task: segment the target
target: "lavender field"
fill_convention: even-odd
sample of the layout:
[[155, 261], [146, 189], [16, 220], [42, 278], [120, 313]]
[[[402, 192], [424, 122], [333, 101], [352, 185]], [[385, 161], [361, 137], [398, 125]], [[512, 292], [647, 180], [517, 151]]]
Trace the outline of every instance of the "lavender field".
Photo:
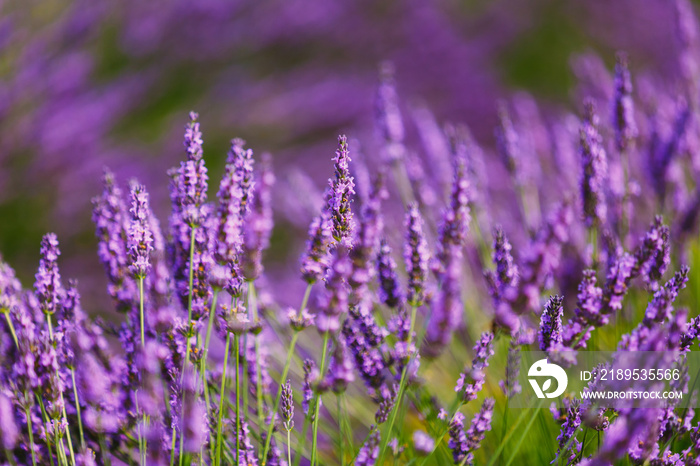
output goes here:
[[581, 465], [700, 466], [700, 310], [700, 24], [691, 0], [602, 2], [509, 1], [493, 2], [312, 2], [131, 1], [119, 6], [79, 0], [41, 5], [0, 3], [0, 417], [0, 463], [10, 465]]

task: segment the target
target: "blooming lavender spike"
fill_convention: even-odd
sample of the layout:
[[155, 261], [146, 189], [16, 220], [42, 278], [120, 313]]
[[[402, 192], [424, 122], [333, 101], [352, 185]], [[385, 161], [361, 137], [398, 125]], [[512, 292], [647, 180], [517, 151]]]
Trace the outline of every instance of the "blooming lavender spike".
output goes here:
[[377, 460], [379, 455], [379, 451], [381, 436], [381, 432], [374, 426], [370, 427], [371, 432], [366, 441], [361, 448], [355, 461], [355, 465], [360, 466], [373, 466]]
[[153, 236], [151, 230], [149, 214], [150, 210], [148, 196], [144, 186], [132, 181], [130, 188], [130, 192], [132, 203], [130, 210], [131, 218], [129, 224], [127, 235], [127, 244], [130, 263], [130, 270], [133, 275], [138, 278], [145, 278], [149, 271], [151, 266], [150, 259], [150, 254], [153, 250]]
[[363, 202], [360, 214], [359, 228], [357, 230], [353, 248], [350, 254], [353, 264], [353, 270], [349, 283], [357, 295], [363, 295], [366, 286], [374, 276], [375, 270], [373, 262], [379, 242], [379, 238], [383, 229], [383, 218], [381, 212], [381, 203], [388, 195], [384, 186], [383, 176], [381, 173], [374, 182], [370, 193]]
[[262, 254], [268, 247], [274, 223], [273, 219], [271, 194], [275, 179], [271, 164], [271, 157], [264, 153], [259, 176], [256, 194], [253, 199], [253, 206], [249, 216], [246, 221], [244, 232], [243, 271], [246, 280], [253, 280], [260, 276], [263, 270], [262, 259]]
[[538, 336], [540, 350], [545, 351], [555, 351], [562, 346], [562, 326], [563, 306], [562, 308], [563, 297], [559, 296], [551, 296], [547, 302], [544, 311], [541, 316], [540, 326]]
[[5, 452], [9, 452], [14, 449], [20, 437], [20, 432], [18, 426], [17, 426], [11, 399], [3, 393], [0, 393], [0, 443], [3, 447]]
[[513, 337], [509, 344], [506, 368], [505, 377], [499, 384], [500, 388], [508, 399], [521, 392], [521, 387], [518, 381], [521, 357], [520, 352], [520, 346], [517, 337]]
[[582, 171], [580, 184], [581, 188], [581, 197], [583, 204], [583, 214], [585, 225], [589, 227], [605, 224], [607, 213], [605, 200], [604, 185], [607, 174], [607, 166], [606, 155], [598, 129], [598, 117], [591, 101], [587, 101], [584, 105], [585, 107], [583, 124], [580, 130], [580, 151]]
[[620, 153], [627, 151], [632, 141], [637, 135], [637, 128], [634, 119], [634, 103], [631, 95], [633, 90], [631, 77], [628, 65], [627, 55], [621, 52], [616, 55], [616, 60], [614, 80], [614, 87], [613, 116], [612, 120], [615, 133], [615, 143], [617, 151]]
[[257, 466], [258, 462], [254, 447], [251, 440], [248, 425], [245, 421], [241, 421], [240, 430], [238, 434], [240, 447], [237, 454], [238, 458], [238, 466]]
[[479, 447], [487, 432], [491, 430], [491, 423], [495, 401], [491, 397], [484, 400], [481, 408], [472, 420], [469, 428], [465, 433], [464, 426], [464, 414], [457, 412], [451, 422], [449, 431], [450, 437], [449, 446], [453, 453], [453, 459], [455, 464], [459, 464], [474, 465], [474, 453]]
[[494, 354], [493, 343], [494, 334], [488, 332], [484, 332], [476, 344], [473, 349], [474, 353], [471, 368], [461, 373], [455, 388], [455, 392], [459, 393], [464, 402], [467, 402], [476, 399], [478, 393], [483, 386], [485, 379], [485, 368], [488, 367], [488, 359]]
[[21, 283], [19, 281], [16, 277], [15, 271], [9, 265], [3, 261], [0, 255], [0, 312], [4, 313], [9, 312], [19, 305], [22, 289]]
[[558, 444], [557, 459], [562, 455], [566, 457], [567, 464], [571, 464], [577, 456], [582, 448], [582, 444], [576, 439], [575, 434], [581, 424], [580, 407], [580, 400], [574, 399], [570, 404], [566, 416], [566, 421], [562, 424], [560, 433], [557, 438]]
[[282, 396], [281, 401], [282, 417], [284, 421], [284, 425], [285, 429], [289, 431], [293, 429], [294, 425], [293, 416], [294, 418], [294, 408], [293, 393], [290, 380], [286, 380], [288, 381], [282, 386]]
[[345, 392], [349, 384], [354, 381], [353, 362], [350, 353], [343, 340], [339, 339], [336, 343], [334, 351], [330, 361], [329, 368], [326, 378], [323, 382], [323, 387], [331, 390], [337, 394]]
[[329, 260], [328, 247], [331, 241], [330, 219], [325, 212], [313, 219], [309, 228], [308, 237], [306, 245], [306, 249], [302, 259], [301, 269], [302, 277], [310, 284], [314, 283], [319, 280], [325, 275]]
[[137, 291], [135, 284], [129, 273], [126, 233], [127, 213], [122, 197], [122, 192], [116, 184], [113, 173], [105, 169], [103, 177], [103, 191], [102, 195], [92, 200], [93, 208], [92, 220], [96, 228], [96, 236], [98, 240], [98, 256], [106, 271], [109, 282], [108, 291], [117, 304], [117, 309], [122, 312], [132, 309]]
[[54, 233], [48, 233], [43, 237], [41, 245], [41, 256], [39, 268], [35, 276], [35, 288], [36, 294], [41, 310], [46, 314], [50, 315], [55, 313], [61, 305], [64, 294], [57, 262], [58, 257], [60, 254], [57, 237]]
[[332, 262], [326, 280], [326, 292], [321, 306], [321, 310], [316, 319], [316, 324], [319, 332], [323, 333], [328, 332], [335, 333], [340, 327], [340, 316], [348, 310], [348, 297], [349, 291], [347, 281], [352, 270], [352, 265], [348, 255], [348, 251], [342, 246], [338, 246], [333, 252]]
[[469, 225], [470, 218], [469, 197], [469, 184], [466, 171], [466, 161], [461, 154], [455, 156], [453, 163], [453, 181], [449, 207], [445, 212], [438, 233], [438, 245], [437, 262], [435, 266], [438, 277], [441, 277], [450, 255], [454, 254], [454, 249], [460, 250], [464, 246]]
[[427, 245], [423, 231], [423, 220], [417, 205], [415, 203], [410, 205], [405, 221], [406, 229], [406, 239], [404, 247], [404, 256], [408, 278], [408, 286], [407, 303], [412, 306], [419, 307], [424, 303], [425, 297], [425, 284], [427, 276], [429, 256]]
[[496, 266], [496, 273], [501, 291], [508, 287], [516, 286], [518, 281], [518, 268], [515, 264], [511, 252], [512, 247], [502, 228], [497, 226], [494, 230], [493, 251], [493, 261]]
[[381, 346], [388, 332], [377, 325], [366, 302], [362, 301], [356, 306], [351, 307], [349, 314], [344, 323], [342, 331], [347, 346], [352, 354], [358, 372], [371, 392], [377, 389], [383, 384], [385, 364]]
[[379, 282], [379, 298], [383, 303], [392, 308], [396, 308], [402, 303], [404, 298], [398, 279], [396, 272], [396, 264], [391, 254], [391, 248], [385, 239], [382, 239], [380, 245], [376, 261], [377, 265], [378, 278]]
[[412, 436], [413, 444], [415, 452], [420, 456], [424, 456], [428, 455], [432, 452], [435, 447], [435, 441], [430, 435], [425, 432], [421, 430], [415, 430]]
[[303, 365], [304, 377], [303, 396], [302, 407], [305, 415], [309, 415], [310, 411], [309, 410], [310, 405], [314, 392], [313, 388], [319, 377], [319, 371], [314, 361], [310, 359], [305, 359]]
[[394, 77], [394, 70], [392, 65], [388, 63], [383, 63], [380, 69], [380, 84], [378, 88], [375, 103], [375, 117], [378, 130], [385, 145], [384, 149], [386, 153], [385, 158], [390, 161], [399, 160], [404, 157], [405, 149], [403, 142], [405, 133], [402, 116], [399, 106]]
[[333, 239], [333, 245], [341, 245], [348, 248], [352, 248], [354, 225], [353, 214], [350, 207], [352, 202], [352, 197], [355, 193], [354, 188], [354, 178], [350, 175], [349, 166], [350, 160], [347, 137], [341, 134], [338, 139], [338, 148], [334, 157], [335, 167], [335, 179], [329, 179], [330, 190], [328, 200], [328, 208], [331, 218], [331, 232]]
[[427, 357], [436, 358], [450, 343], [454, 330], [459, 326], [463, 310], [460, 281], [462, 266], [462, 252], [456, 245], [449, 245], [449, 256], [445, 258], [445, 267], [440, 288], [432, 307], [432, 311], [425, 334], [425, 345], [422, 350]]
[[670, 258], [669, 227], [663, 224], [663, 220], [660, 216], [656, 216], [653, 222], [645, 234], [640, 245], [635, 252], [635, 264], [631, 272], [632, 278], [641, 275], [644, 281], [654, 290], [658, 287], [658, 282], [666, 271], [670, 263]]

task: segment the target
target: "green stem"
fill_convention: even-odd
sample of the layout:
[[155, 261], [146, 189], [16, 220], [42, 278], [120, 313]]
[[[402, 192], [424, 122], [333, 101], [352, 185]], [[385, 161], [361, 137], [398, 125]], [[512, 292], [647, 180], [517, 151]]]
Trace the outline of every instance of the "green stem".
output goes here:
[[[512, 463], [515, 458], [520, 447], [535, 420], [539, 416], [533, 415], [526, 426], [519, 439], [515, 445], [514, 449], [510, 456], [510, 457], [506, 463], [506, 466], [508, 466]], [[536, 408], [538, 411], [543, 402], [541, 401]]]
[[[302, 458], [304, 449], [306, 444], [306, 434], [308, 426], [310, 420], [310, 416], [306, 414], [303, 425], [298, 437], [298, 444], [295, 453], [295, 457], [294, 466], [299, 466], [300, 462]], [[310, 409], [309, 414], [313, 413]]]
[[[264, 429], [264, 421], [262, 389], [262, 381], [259, 357], [260, 353], [259, 348], [259, 339], [257, 333], [254, 337], [256, 376], [256, 397], [257, 403], [258, 425], [261, 431]], [[253, 281], [248, 281], [248, 296], [249, 304], [253, 317], [253, 322], [257, 322], [258, 316], [256, 293], [255, 287]], [[261, 457], [261, 462], [264, 463], [265, 456]]]
[[145, 347], [145, 340], [144, 317], [144, 277], [139, 275], [138, 287], [139, 285], [139, 301], [140, 323], [140, 331], [141, 341], [142, 347]]
[[341, 406], [341, 394], [336, 395], [337, 404], [339, 431], [340, 431], [339, 440], [339, 457], [340, 463], [342, 466], [344, 457], [343, 450], [343, 443], [344, 427], [341, 419], [342, 415], [341, 416], [342, 411]]
[[[72, 443], [68, 422], [63, 394], [62, 390], [60, 393], [60, 398], [61, 404], [63, 408], [62, 413], [66, 421], [66, 437], [69, 449], [71, 460], [71, 462], [74, 466], [76, 463]], [[53, 344], [54, 341], [53, 330], [52, 326], [51, 317], [47, 312], [46, 316], [49, 332], [49, 336]], [[58, 369], [56, 372], [56, 377], [59, 378]]]
[[235, 335], [234, 345], [235, 355], [235, 368], [236, 372], [235, 376], [236, 390], [236, 434], [235, 432], [236, 440], [236, 452], [235, 456], [236, 460], [236, 464], [239, 464], [240, 438], [240, 373], [239, 375], [240, 370], [239, 365], [240, 361], [239, 350], [239, 336]]
[[291, 458], [291, 430], [287, 428], [287, 455], [288, 457], [287, 464], [291, 466], [292, 465]]
[[[214, 464], [220, 464], [220, 460], [222, 437], [222, 429], [225, 394], [228, 359], [230, 344], [230, 333], [227, 333], [227, 336], [225, 346], [225, 352], [220, 393], [220, 397], [218, 415], [216, 445], [216, 454], [214, 458]], [[233, 337], [238, 341], [237, 340], [237, 336]]]
[[[262, 456], [263, 460], [261, 465], [265, 466], [267, 455], [271, 442], [272, 432], [275, 422], [276, 414], [281, 400], [282, 386], [287, 379], [287, 375], [290, 368], [291, 362], [296, 344], [299, 336], [299, 332], [295, 332], [290, 343], [287, 353], [285, 365], [281, 376], [276, 398], [273, 408], [271, 421], [268, 426], [265, 443]], [[307, 304], [313, 284], [311, 283], [307, 285], [298, 315], [301, 315]]]
[[[200, 370], [202, 378], [202, 386], [205, 402], [205, 409], [207, 414], [207, 418], [209, 417], [210, 409], [209, 389], [206, 374], [206, 363], [212, 330], [216, 306], [219, 290], [215, 289], [213, 294], [212, 303], [210, 310], [208, 324], [205, 338], [205, 342], [203, 354], [201, 355]], [[210, 441], [210, 455], [214, 457], [214, 446]]]
[[102, 460], [102, 464], [106, 466], [111, 466], [111, 462], [109, 459], [108, 454], [107, 456], [106, 446], [103, 433], [99, 433], [98, 436], [98, 440], [100, 448]]
[[[37, 395], [37, 401], [38, 401], [44, 422], [45, 426], [49, 423], [49, 419], [47, 414], [41, 397]], [[44, 436], [46, 437], [46, 443], [49, 451], [49, 455], [51, 466], [55, 465], [54, 464], [53, 459], [53, 450], [48, 436]], [[56, 457], [58, 461], [58, 445], [56, 445], [57, 451]]]
[[[315, 395], [314, 412], [314, 417], [312, 427], [313, 434], [312, 441], [311, 466], [315, 466], [317, 453], [317, 442], [318, 426], [320, 414], [321, 394], [319, 393]], [[319, 380], [322, 380], [324, 375], [329, 339], [329, 334], [327, 331], [324, 335], [323, 344], [322, 356]]]
[[85, 444], [84, 435], [81, 416], [81, 412], [76, 383], [75, 378], [75, 369], [71, 366], [71, 375], [73, 387], [75, 401], [75, 405], [78, 419], [78, 424], [80, 436], [81, 444], [81, 449], [85, 451]]
[[[27, 430], [29, 438], [30, 444], [30, 448], [32, 460], [32, 466], [36, 466], [35, 447], [33, 435], [33, 431], [32, 424], [31, 414], [28, 406], [25, 406], [25, 411], [27, 422]], [[25, 393], [25, 398], [27, 397]]]
[[4, 313], [12, 336], [16, 347], [18, 347], [18, 340], [16, 335], [15, 330], [9, 315], [9, 311], [5, 311]]
[[[192, 226], [191, 229], [189, 259], [189, 273], [188, 296], [188, 318], [187, 320], [188, 326], [191, 325], [192, 303], [193, 285], [193, 267], [194, 253], [195, 233], [196, 227]], [[186, 350], [183, 365], [182, 377], [184, 378], [185, 374], [185, 367], [187, 366], [187, 362], [189, 358], [190, 344], [190, 330], [188, 327], [186, 341]]]
[[[382, 464], [383, 457], [390, 438], [392, 433], [393, 426], [404, 394], [406, 389], [406, 382], [408, 369], [413, 359], [413, 353], [409, 358], [408, 362], [404, 365], [400, 381], [399, 390], [395, 403], [391, 410], [388, 424], [386, 432], [381, 441], [381, 446], [377, 464]], [[417, 310], [417, 306], [412, 305], [410, 325], [408, 336], [408, 347], [410, 348], [411, 341], [415, 324]]]

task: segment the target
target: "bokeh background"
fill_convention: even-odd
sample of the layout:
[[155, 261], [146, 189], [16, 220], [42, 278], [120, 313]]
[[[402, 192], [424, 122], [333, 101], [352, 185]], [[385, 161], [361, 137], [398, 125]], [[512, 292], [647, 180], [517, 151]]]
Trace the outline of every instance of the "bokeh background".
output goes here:
[[488, 156], [493, 153], [498, 100], [537, 98], [544, 117], [564, 110], [578, 112], [583, 94], [610, 93], [609, 75], [617, 49], [627, 51], [634, 76], [678, 76], [678, 41], [673, 6], [667, 0], [393, 0], [380, 2], [368, 0], [123, 0], [118, 2], [13, 0], [0, 5], [0, 251], [29, 287], [38, 261], [40, 237], [47, 231], [56, 231], [63, 247], [61, 266], [65, 276], [78, 278], [88, 308], [99, 312], [100, 302], [108, 303], [93, 234], [90, 199], [100, 191], [100, 175], [105, 165], [114, 170], [122, 183], [134, 176], [148, 186], [156, 214], [164, 221], [169, 213], [166, 170], [183, 160], [182, 133], [189, 109], [199, 111], [205, 142], [205, 157], [214, 184], [219, 180], [230, 138], [243, 137], [257, 154], [271, 152], [276, 172], [277, 223], [266, 261], [296, 267], [300, 239], [310, 218], [287, 210], [284, 200], [307, 191], [310, 181], [320, 191], [332, 169], [331, 160], [337, 134], [344, 131], [360, 142], [365, 157], [374, 157], [381, 142], [375, 129], [373, 105], [381, 62], [392, 62], [409, 138], [417, 138], [410, 119], [419, 108], [430, 108], [437, 121], [466, 123]]

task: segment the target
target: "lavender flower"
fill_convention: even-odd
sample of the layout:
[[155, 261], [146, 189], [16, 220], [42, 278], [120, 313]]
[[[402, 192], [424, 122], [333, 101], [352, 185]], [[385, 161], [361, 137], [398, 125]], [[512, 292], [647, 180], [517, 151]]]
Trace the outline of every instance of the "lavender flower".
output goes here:
[[349, 283], [359, 296], [363, 294], [366, 286], [374, 276], [375, 270], [373, 262], [383, 228], [383, 218], [381, 212], [381, 201], [388, 196], [381, 174], [374, 183], [371, 191], [361, 207], [359, 225], [354, 242], [354, 246], [350, 254], [353, 264], [353, 270]]
[[623, 53], [618, 53], [616, 57], [614, 84], [614, 97], [612, 117], [614, 132], [615, 130], [615, 144], [618, 152], [622, 153], [627, 151], [632, 141], [637, 135], [637, 128], [634, 119], [634, 106], [632, 96], [633, 91], [627, 56]]
[[325, 298], [321, 306], [321, 312], [317, 315], [316, 324], [319, 332], [336, 332], [340, 326], [340, 316], [348, 310], [348, 286], [347, 281], [352, 270], [352, 265], [348, 255], [348, 251], [340, 244], [333, 252], [332, 262], [326, 280], [326, 291]]
[[505, 378], [499, 382], [499, 386], [508, 399], [521, 392], [521, 387], [518, 381], [518, 378], [520, 370], [520, 362], [521, 358], [520, 353], [520, 345], [517, 338], [511, 338], [508, 349], [507, 362], [506, 367]]
[[130, 263], [130, 271], [137, 278], [145, 278], [150, 269], [151, 265], [149, 256], [153, 248], [153, 237], [150, 226], [148, 195], [144, 186], [132, 181], [130, 188], [132, 203], [130, 210], [131, 218], [128, 229], [127, 238], [127, 244]]
[[557, 458], [564, 455], [568, 464], [572, 464], [582, 448], [582, 444], [576, 439], [575, 435], [577, 430], [581, 424], [580, 401], [575, 399], [570, 404], [567, 412], [565, 421], [562, 425], [560, 434], [557, 438], [558, 444]]
[[[302, 405], [304, 413], [308, 416], [310, 413], [309, 409], [311, 400], [313, 399], [314, 390], [314, 386], [319, 377], [319, 371], [314, 361], [310, 359], [305, 359], [303, 365], [304, 376], [303, 397]], [[321, 399], [319, 398], [319, 403]]]
[[381, 137], [385, 144], [384, 149], [386, 153], [385, 158], [390, 161], [399, 160], [403, 158], [405, 151], [403, 144], [405, 130], [404, 129], [402, 117], [398, 103], [398, 99], [394, 79], [394, 70], [392, 65], [388, 63], [384, 63], [381, 67], [380, 72], [380, 81], [375, 100], [375, 116], [377, 127]]
[[495, 401], [491, 398], [486, 398], [479, 411], [472, 420], [469, 428], [465, 433], [464, 426], [464, 415], [458, 412], [453, 418], [450, 424], [450, 440], [448, 445], [452, 451], [454, 463], [472, 465], [474, 464], [474, 453], [479, 447], [487, 432], [491, 430], [491, 423]]
[[330, 191], [328, 201], [328, 210], [332, 221], [331, 228], [331, 232], [333, 239], [333, 245], [341, 245], [347, 248], [352, 248], [354, 225], [353, 214], [350, 208], [352, 201], [352, 197], [355, 193], [354, 188], [354, 180], [349, 171], [349, 165], [350, 159], [347, 140], [347, 136], [341, 135], [338, 139], [338, 148], [334, 159], [335, 165], [335, 179], [329, 179]]
[[344, 323], [342, 331], [347, 346], [351, 352], [357, 369], [366, 385], [372, 390], [378, 389], [383, 384], [385, 367], [384, 358], [380, 348], [387, 334], [386, 330], [379, 328], [365, 302], [361, 302], [358, 306], [352, 307], [347, 318]]
[[607, 212], [605, 200], [604, 185], [607, 174], [607, 166], [606, 155], [598, 129], [598, 119], [592, 102], [588, 101], [585, 104], [585, 109], [583, 125], [580, 131], [580, 149], [582, 169], [581, 182], [581, 196], [583, 203], [583, 215], [586, 226], [590, 227], [605, 224]]
[[253, 208], [245, 222], [243, 260], [242, 268], [246, 280], [253, 280], [259, 277], [263, 272], [262, 259], [262, 253], [268, 248], [274, 222], [273, 223], [271, 200], [271, 191], [276, 179], [272, 170], [270, 157], [264, 153], [259, 176], [256, 195], [253, 199]]
[[293, 416], [294, 418], [294, 408], [293, 393], [290, 380], [288, 380], [282, 387], [281, 407], [282, 411], [282, 417], [284, 420], [284, 426], [286, 430], [291, 431], [294, 426]]
[[238, 433], [240, 447], [237, 454], [238, 458], [238, 466], [257, 466], [258, 462], [254, 447], [250, 439], [250, 434], [247, 422], [242, 420], [240, 424], [240, 430]]
[[353, 364], [350, 353], [346, 346], [342, 340], [337, 340], [334, 351], [331, 358], [327, 375], [323, 383], [323, 388], [332, 390], [336, 394], [345, 392], [349, 384], [354, 381]]
[[461, 399], [466, 402], [476, 399], [478, 393], [483, 386], [485, 379], [485, 368], [488, 367], [488, 359], [494, 354], [493, 343], [493, 334], [489, 332], [484, 332], [476, 344], [473, 349], [474, 353], [471, 368], [461, 373], [455, 388], [455, 392], [459, 393]]
[[329, 258], [328, 249], [331, 239], [330, 220], [325, 212], [313, 219], [309, 227], [308, 238], [305, 252], [302, 258], [301, 270], [302, 276], [309, 284], [314, 283], [323, 278], [328, 267]]
[[396, 272], [396, 264], [391, 254], [391, 249], [386, 240], [382, 239], [379, 249], [376, 262], [377, 263], [379, 286], [379, 298], [383, 303], [392, 308], [398, 307], [403, 301], [403, 296]]
[[562, 326], [563, 306], [562, 308], [563, 297], [559, 296], [551, 296], [547, 302], [544, 311], [541, 316], [540, 326], [538, 336], [540, 350], [549, 352], [558, 350], [562, 344]]
[[131, 308], [137, 293], [135, 284], [129, 273], [126, 234], [126, 210], [122, 197], [122, 192], [116, 184], [114, 176], [110, 171], [105, 169], [103, 180], [104, 189], [102, 195], [92, 200], [93, 208], [92, 218], [96, 228], [96, 234], [98, 241], [98, 256], [104, 267], [109, 281], [108, 292], [116, 302], [118, 311], [125, 312]]
[[5, 452], [12, 451], [17, 444], [20, 437], [20, 432], [17, 425], [13, 408], [10, 398], [4, 394], [0, 394], [0, 440]]
[[408, 278], [408, 287], [407, 302], [410, 306], [419, 307], [424, 303], [425, 297], [425, 284], [427, 276], [429, 255], [425, 238], [423, 232], [423, 220], [416, 204], [411, 204], [406, 215], [406, 239], [404, 247], [404, 256]]
[[645, 282], [655, 289], [657, 284], [669, 266], [670, 260], [669, 227], [663, 224], [663, 220], [660, 216], [656, 216], [653, 223], [649, 228], [642, 240], [642, 244], [638, 247], [635, 253], [635, 264], [631, 273], [633, 277], [641, 275]]
[[493, 261], [496, 266], [495, 274], [488, 280], [492, 283], [491, 288], [491, 293], [495, 300], [500, 300], [508, 288], [517, 286], [518, 280], [518, 268], [515, 264], [511, 252], [512, 247], [501, 227], [495, 227], [493, 234], [494, 238], [493, 243]]
[[454, 160], [454, 176], [450, 201], [450, 205], [443, 215], [443, 219], [438, 232], [438, 247], [436, 268], [438, 277], [441, 277], [450, 256], [454, 254], [455, 250], [460, 250], [464, 247], [470, 219], [469, 198], [468, 194], [469, 188], [464, 157], [456, 156]]
[[445, 270], [437, 297], [432, 307], [432, 312], [426, 330], [424, 352], [427, 357], [436, 357], [449, 345], [454, 331], [460, 323], [463, 310], [460, 281], [462, 256], [461, 251], [453, 244], [450, 248], [449, 258], [445, 258]]
[[379, 455], [379, 451], [381, 436], [381, 432], [374, 426], [370, 427], [371, 432], [366, 441], [361, 448], [355, 460], [355, 465], [362, 466], [373, 466], [377, 460]]
[[64, 293], [58, 268], [57, 260], [60, 253], [58, 246], [58, 241], [54, 233], [48, 233], [43, 237], [41, 245], [41, 256], [39, 268], [35, 276], [35, 287], [36, 295], [41, 309], [45, 314], [50, 315], [54, 314], [60, 307], [63, 299]]
[[425, 432], [421, 430], [415, 430], [412, 436], [413, 444], [415, 452], [420, 456], [425, 456], [431, 453], [435, 446], [435, 442], [433, 438]]

